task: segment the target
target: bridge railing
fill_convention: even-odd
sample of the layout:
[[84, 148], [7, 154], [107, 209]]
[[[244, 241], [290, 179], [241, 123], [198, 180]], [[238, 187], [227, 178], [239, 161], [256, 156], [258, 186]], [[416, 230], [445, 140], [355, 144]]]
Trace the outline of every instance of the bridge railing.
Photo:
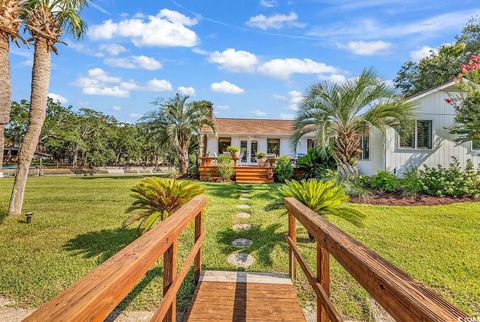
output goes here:
[[[197, 196], [174, 213], [164, 221], [140, 237], [57, 296], [39, 308], [23, 321], [103, 321], [112, 311], [130, 292], [152, 266], [163, 256], [163, 297], [158, 308], [151, 321], [176, 321], [176, 294], [193, 264], [196, 280], [198, 280], [201, 272], [201, 248], [206, 235], [202, 228], [202, 212], [206, 203], [206, 196]], [[177, 273], [177, 239], [191, 221], [195, 221], [194, 236], [195, 242], [190, 253], [185, 260], [182, 269]]]
[[[295, 278], [297, 261], [317, 295], [317, 321], [343, 321], [342, 317], [330, 300], [330, 255], [334, 257], [349, 273], [395, 320], [402, 321], [466, 321], [467, 315], [432, 291], [428, 289], [399, 269], [327, 221], [312, 210], [293, 198], [285, 198], [285, 205], [288, 211], [288, 234], [286, 238], [289, 245], [289, 270], [291, 278]], [[297, 219], [316, 240], [316, 274], [314, 275], [299, 252], [296, 242], [296, 223]]]

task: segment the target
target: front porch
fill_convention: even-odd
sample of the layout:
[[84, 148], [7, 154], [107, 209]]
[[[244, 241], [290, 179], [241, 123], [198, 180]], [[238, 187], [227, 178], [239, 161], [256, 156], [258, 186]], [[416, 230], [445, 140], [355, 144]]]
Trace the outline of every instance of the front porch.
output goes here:
[[[232, 180], [238, 183], [272, 183], [274, 180], [273, 164], [274, 160], [267, 160], [264, 166], [254, 165], [239, 165], [238, 159], [233, 159], [234, 165], [234, 173]], [[199, 168], [199, 174], [200, 180], [207, 181], [216, 181], [221, 179], [216, 162], [214, 157], [205, 157], [201, 159], [201, 164]]]

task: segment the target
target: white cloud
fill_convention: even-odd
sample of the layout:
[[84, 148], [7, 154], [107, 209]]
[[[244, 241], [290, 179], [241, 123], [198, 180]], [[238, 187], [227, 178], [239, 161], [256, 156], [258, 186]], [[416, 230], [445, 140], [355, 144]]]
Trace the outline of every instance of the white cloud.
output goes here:
[[220, 82], [214, 83], [211, 84], [211, 90], [214, 92], [219, 92], [231, 94], [240, 94], [244, 93], [244, 89], [241, 88], [236, 85], [224, 80]]
[[338, 69], [332, 66], [327, 65], [324, 63], [314, 61], [310, 59], [286, 58], [282, 59], [274, 59], [266, 62], [261, 65], [258, 70], [263, 74], [282, 79], [287, 79], [293, 74], [313, 74], [334, 73], [338, 73]]
[[359, 37], [371, 39], [385, 38], [389, 39], [413, 35], [420, 35], [432, 38], [448, 30], [452, 30], [457, 31], [464, 26], [465, 22], [473, 16], [480, 14], [480, 9], [475, 10], [466, 10], [454, 12], [433, 16], [413, 22], [399, 23], [395, 24], [393, 23], [383, 24], [374, 19], [350, 20], [348, 24], [343, 22], [328, 27], [324, 26], [319, 27], [311, 31], [308, 35], [320, 37], [337, 37], [341, 36], [354, 37]]
[[144, 17], [138, 17], [131, 19], [125, 19], [118, 22], [114, 22], [110, 19], [98, 25], [94, 25], [89, 28], [88, 34], [90, 38], [94, 40], [111, 39], [115, 37], [122, 37], [131, 39], [135, 46], [179, 47], [193, 47], [197, 45], [199, 41], [197, 34], [192, 29], [186, 28], [198, 24], [198, 20], [194, 18], [190, 18], [172, 10], [162, 9], [156, 16], [148, 16], [146, 20]]
[[192, 52], [197, 54], [206, 56], [210, 54], [209, 53], [208, 51], [203, 49], [199, 47], [194, 47], [193, 49], [192, 47]]
[[104, 63], [110, 66], [123, 68], [130, 69], [135, 69], [139, 68], [147, 70], [157, 70], [163, 67], [161, 63], [155, 59], [151, 57], [144, 56], [143, 54], [139, 56], [133, 56], [122, 58], [105, 58]]
[[115, 111], [119, 111], [123, 110], [123, 107], [118, 105], [115, 105], [111, 108]]
[[412, 60], [416, 61], [420, 61], [421, 59], [429, 56], [433, 53], [437, 53], [438, 51], [438, 49], [427, 46], [424, 46], [416, 50], [410, 52], [410, 56]]
[[289, 108], [291, 108], [293, 110], [297, 110], [298, 108], [298, 106], [301, 102], [303, 98], [303, 94], [301, 92], [294, 90], [288, 92], [289, 102]]
[[392, 46], [392, 44], [387, 42], [381, 41], [351, 41], [345, 44], [337, 44], [337, 47], [346, 49], [352, 53], [358, 55], [365, 55], [363, 56], [382, 54], [387, 52]]
[[50, 97], [53, 101], [57, 102], [57, 101], [61, 103], [61, 104], [65, 104], [68, 103], [68, 99], [58, 94], [52, 93], [48, 93], [48, 97]]
[[277, 14], [270, 16], [266, 16], [262, 14], [255, 16], [251, 17], [247, 22], [246, 20], [246, 25], [253, 28], [258, 28], [262, 30], [275, 29], [281, 29], [287, 27], [295, 27], [302, 28], [306, 25], [298, 21], [298, 15], [292, 11], [288, 15], [282, 14]]
[[173, 86], [172, 85], [169, 81], [165, 80], [160, 80], [155, 78], [147, 82], [147, 88], [152, 91], [158, 92], [171, 91], [173, 90]]
[[257, 110], [252, 111], [252, 114], [256, 116], [257, 117], [263, 117], [267, 115], [267, 113], [263, 111], [257, 109]]
[[128, 50], [123, 46], [116, 44], [104, 44], [99, 47], [99, 49], [102, 51], [106, 52], [112, 56], [117, 56], [122, 53]]
[[260, 0], [260, 5], [264, 7], [270, 8], [278, 6], [278, 2], [275, 0]]
[[137, 113], [131, 113], [128, 115], [132, 118], [136, 118], [137, 119], [143, 116], [143, 114]]
[[228, 105], [215, 105], [214, 107], [214, 111], [215, 109], [219, 110], [226, 111], [231, 109], [232, 108]]
[[221, 68], [232, 71], [244, 71], [249, 72], [253, 71], [258, 62], [257, 57], [253, 54], [247, 51], [237, 50], [233, 48], [228, 48], [222, 52], [216, 51], [210, 54], [208, 59], [210, 62], [218, 64]]
[[194, 96], [195, 94], [195, 89], [192, 87], [179, 86], [177, 90], [178, 92], [179, 93], [183, 95]]
[[331, 74], [329, 75], [320, 75], [319, 78], [321, 80], [327, 81], [335, 83], [340, 83], [338, 84], [344, 83], [348, 80], [347, 79], [344, 75], [340, 74]]
[[156, 92], [161, 91], [171, 91], [172, 87], [171, 83], [165, 80], [152, 79], [144, 85], [143, 84], [139, 84], [132, 80], [123, 80], [119, 77], [111, 76], [100, 68], [89, 69], [86, 76], [79, 77], [75, 82], [75, 86], [80, 87], [83, 93], [87, 95], [112, 96], [117, 97], [129, 97], [132, 90], [133, 91], [152, 91]]

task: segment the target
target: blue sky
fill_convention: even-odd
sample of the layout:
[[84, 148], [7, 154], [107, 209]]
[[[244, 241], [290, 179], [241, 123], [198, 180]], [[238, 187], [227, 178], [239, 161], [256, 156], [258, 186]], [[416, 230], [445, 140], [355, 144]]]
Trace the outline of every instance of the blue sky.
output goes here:
[[[428, 0], [247, 0], [238, 1], [198, 0], [130, 1], [96, 0], [81, 13], [89, 26], [88, 34], [78, 42], [66, 38], [69, 46], [59, 45], [59, 56], [52, 56], [51, 96], [77, 108], [89, 107], [114, 115], [122, 121], [134, 122], [144, 113], [153, 109], [151, 102], [158, 98], [169, 98], [177, 92], [190, 94], [195, 99], [208, 99], [214, 103], [216, 115], [221, 117], [272, 118], [292, 118], [300, 95], [306, 87], [320, 80], [342, 81], [356, 76], [363, 68], [372, 66], [388, 81], [394, 79], [400, 66], [409, 59], [415, 60], [444, 43], [452, 41], [470, 17], [480, 14], [479, 0], [436, 1]], [[12, 48], [13, 99], [29, 98], [32, 60], [32, 49]]]

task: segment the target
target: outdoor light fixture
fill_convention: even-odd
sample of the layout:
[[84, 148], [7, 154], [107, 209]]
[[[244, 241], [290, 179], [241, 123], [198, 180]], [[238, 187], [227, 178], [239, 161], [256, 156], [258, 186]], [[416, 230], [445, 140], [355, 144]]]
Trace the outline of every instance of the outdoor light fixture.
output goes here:
[[26, 223], [31, 223], [33, 215], [33, 213], [31, 212], [27, 212], [26, 215]]

